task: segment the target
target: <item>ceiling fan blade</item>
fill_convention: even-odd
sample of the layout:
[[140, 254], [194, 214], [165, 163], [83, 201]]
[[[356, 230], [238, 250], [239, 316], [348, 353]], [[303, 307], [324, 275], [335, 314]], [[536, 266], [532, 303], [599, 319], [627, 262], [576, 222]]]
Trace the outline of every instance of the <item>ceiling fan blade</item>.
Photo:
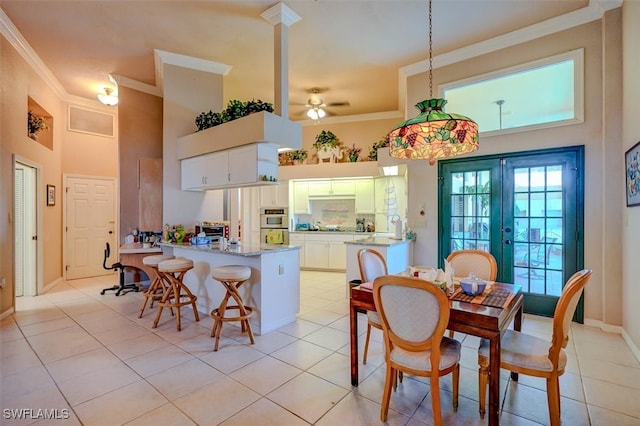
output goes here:
[[326, 105], [329, 107], [349, 107], [351, 102], [345, 101], [341, 102], [333, 102]]

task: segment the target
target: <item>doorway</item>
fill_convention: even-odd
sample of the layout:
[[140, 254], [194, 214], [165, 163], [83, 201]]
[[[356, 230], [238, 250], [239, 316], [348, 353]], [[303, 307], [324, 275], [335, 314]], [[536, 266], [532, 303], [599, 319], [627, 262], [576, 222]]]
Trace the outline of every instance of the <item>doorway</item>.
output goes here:
[[[451, 251], [461, 249], [479, 249], [492, 253], [498, 264], [497, 281], [520, 285], [524, 293], [524, 311], [538, 315], [553, 316], [557, 301], [568, 278], [583, 266], [584, 147], [574, 147], [506, 154], [458, 160], [446, 160], [439, 163], [439, 259], [445, 258]], [[576, 319], [582, 323], [583, 309], [581, 302], [576, 311]]]
[[38, 265], [37, 250], [37, 220], [38, 216], [37, 205], [37, 169], [22, 162], [14, 161], [14, 241], [15, 263], [14, 267], [15, 275], [15, 297], [33, 296], [37, 294]]
[[[76, 279], [109, 274], [113, 272], [103, 268], [104, 252], [107, 241], [112, 247], [116, 247], [116, 228], [115, 178], [77, 177], [66, 176], [65, 181], [65, 247], [66, 279]], [[107, 263], [113, 263], [118, 251], [113, 249]]]

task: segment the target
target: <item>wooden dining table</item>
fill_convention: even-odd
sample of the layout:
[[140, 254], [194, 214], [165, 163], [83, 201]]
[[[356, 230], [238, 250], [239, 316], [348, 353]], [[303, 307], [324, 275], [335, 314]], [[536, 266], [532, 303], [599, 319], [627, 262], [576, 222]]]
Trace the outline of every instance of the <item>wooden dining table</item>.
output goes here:
[[[456, 300], [450, 300], [450, 316], [447, 329], [488, 339], [490, 343], [489, 388], [489, 406], [487, 410], [489, 425], [498, 425], [500, 408], [500, 342], [501, 334], [508, 328], [513, 320], [513, 329], [520, 332], [522, 323], [523, 301], [523, 294], [520, 286], [516, 285], [500, 283], [494, 283], [491, 288], [508, 292], [510, 296], [502, 307], [487, 306], [480, 303], [474, 303]], [[351, 382], [353, 386], [358, 386], [358, 337], [357, 316], [358, 312], [376, 311], [372, 290], [360, 286], [351, 287], [350, 298], [350, 329], [351, 351]], [[517, 381], [517, 374], [512, 372], [512, 377]]]

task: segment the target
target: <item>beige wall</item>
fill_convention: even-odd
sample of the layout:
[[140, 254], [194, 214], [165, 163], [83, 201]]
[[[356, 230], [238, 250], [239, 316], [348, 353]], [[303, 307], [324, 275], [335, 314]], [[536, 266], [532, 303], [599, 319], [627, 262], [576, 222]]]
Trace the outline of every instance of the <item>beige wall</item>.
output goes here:
[[119, 228], [120, 242], [124, 242], [124, 238], [134, 228], [143, 231], [161, 231], [161, 229], [140, 229], [139, 218], [138, 163], [139, 158], [162, 158], [162, 119], [162, 98], [124, 87], [120, 87], [118, 108], [119, 122], [118, 140], [119, 150], [120, 203]]
[[[312, 146], [315, 141], [315, 136], [324, 130], [333, 132], [341, 141], [344, 147], [350, 147], [355, 144], [358, 147], [362, 148], [360, 155], [360, 161], [366, 159], [373, 144], [377, 142], [402, 121], [401, 117], [396, 119], [387, 119], [329, 124], [321, 120], [318, 124], [303, 127], [303, 140], [302, 147], [307, 150], [309, 155], [307, 161], [308, 164], [317, 163], [316, 151]], [[343, 157], [342, 162], [349, 161], [346, 153]]]
[[[627, 150], [640, 140], [640, 95], [640, 82], [637, 77], [640, 66], [640, 52], [637, 47], [640, 39], [640, 2], [634, 1], [625, 1], [622, 7], [623, 15], [622, 20], [623, 48], [624, 62], [622, 84], [624, 88], [622, 96], [623, 104], [623, 151]], [[622, 234], [623, 254], [622, 258], [623, 262], [622, 299], [623, 324], [625, 336], [635, 348], [636, 356], [640, 357], [640, 315], [638, 315], [638, 302], [640, 298], [640, 263], [637, 258], [640, 250], [640, 207], [626, 208], [626, 201], [622, 201], [621, 205], [623, 210]], [[621, 159], [618, 166], [623, 164]], [[624, 181], [618, 185], [622, 186]]]
[[[604, 108], [612, 108], [612, 112], [620, 111], [620, 103], [608, 95], [620, 92], [615, 77], [603, 79], [603, 71], [617, 73], [621, 59], [614, 49], [606, 53], [607, 63], [603, 66], [603, 37], [616, 37], [616, 24], [619, 32], [619, 12], [607, 13], [606, 20], [613, 21], [604, 33], [601, 20], [591, 23], [449, 66], [434, 70], [434, 85], [445, 83], [535, 60], [578, 48], [585, 48], [585, 122], [581, 124], [491, 137], [480, 137], [480, 148], [473, 156], [565, 146], [585, 145], [585, 253], [584, 266], [594, 270], [593, 278], [585, 291], [585, 318], [604, 322], [613, 325], [621, 325], [619, 307], [621, 303], [619, 289], [620, 269], [613, 267], [622, 254], [620, 244], [609, 244], [606, 251], [603, 245], [605, 230], [615, 229], [620, 219], [619, 212], [605, 209], [603, 204], [620, 194], [619, 181], [602, 179], [606, 173], [615, 172], [607, 158], [603, 159], [605, 145], [619, 151], [616, 124], [603, 121]], [[422, 161], [409, 164], [409, 192], [410, 196], [408, 222], [418, 233], [414, 261], [418, 264], [437, 264], [437, 166], [431, 167]], [[426, 73], [408, 78], [407, 106], [417, 103], [427, 84]], [[417, 215], [422, 204], [426, 210], [426, 220]]]
[[[13, 170], [14, 157], [40, 170], [37, 184], [39, 216], [38, 221], [40, 251], [38, 255], [42, 261], [42, 268], [39, 272], [37, 293], [63, 278], [63, 219], [65, 204], [64, 200], [63, 175], [68, 174], [91, 176], [117, 177], [117, 139], [67, 131], [67, 104], [61, 101], [43, 80], [38, 76], [4, 37], [0, 36], [0, 113], [0, 218], [0, 269], [0, 278], [5, 277], [8, 283], [0, 292], [0, 315], [14, 306], [14, 293]], [[27, 97], [31, 97], [53, 117], [53, 149], [46, 148], [26, 136], [26, 125]], [[45, 206], [45, 188], [47, 184], [55, 185], [57, 190], [56, 206]]]

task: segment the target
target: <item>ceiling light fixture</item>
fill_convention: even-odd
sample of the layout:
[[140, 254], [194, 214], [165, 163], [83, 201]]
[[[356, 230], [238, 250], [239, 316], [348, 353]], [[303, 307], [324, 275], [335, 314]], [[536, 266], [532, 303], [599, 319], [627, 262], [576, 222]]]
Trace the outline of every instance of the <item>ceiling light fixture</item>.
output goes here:
[[474, 121], [467, 117], [453, 113], [445, 113], [443, 108], [447, 101], [442, 98], [433, 98], [433, 88], [432, 17], [432, 0], [429, 0], [428, 18], [429, 32], [429, 99], [418, 103], [415, 107], [421, 111], [417, 116], [400, 124], [389, 133], [389, 148], [391, 157], [406, 159], [428, 159], [430, 165], [434, 165], [437, 158], [448, 158], [477, 150], [479, 145], [478, 126]]
[[104, 90], [105, 94], [99, 93], [97, 96], [100, 102], [106, 105], [110, 106], [114, 106], [118, 104], [118, 98], [116, 95], [112, 95], [113, 91], [111, 88], [104, 88]]
[[315, 120], [317, 120], [325, 117], [326, 116], [326, 112], [321, 108], [317, 105], [313, 105], [307, 112], [307, 115], [310, 119]]

